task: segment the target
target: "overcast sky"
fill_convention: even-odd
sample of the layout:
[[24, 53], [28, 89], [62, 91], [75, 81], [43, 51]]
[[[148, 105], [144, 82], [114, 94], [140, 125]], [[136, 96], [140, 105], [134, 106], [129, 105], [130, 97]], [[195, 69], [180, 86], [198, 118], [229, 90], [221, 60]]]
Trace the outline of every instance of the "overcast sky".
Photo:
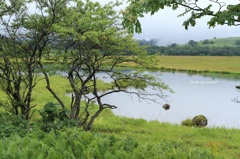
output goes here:
[[[183, 21], [187, 19], [189, 16], [181, 17], [177, 17], [181, 12], [182, 14], [183, 9], [179, 9], [175, 11], [169, 8], [164, 9], [152, 16], [146, 14], [144, 18], [140, 19], [142, 27], [142, 34], [135, 34], [134, 37], [138, 39], [158, 39], [160, 45], [169, 45], [173, 43], [186, 43], [190, 40], [194, 40], [199, 41], [197, 40], [213, 39], [214, 37], [218, 38], [231, 37], [240, 36], [240, 27], [234, 26], [228, 27], [230, 26], [218, 26], [214, 28], [209, 28], [207, 25], [207, 21], [210, 17], [206, 17], [202, 19], [197, 21], [196, 27], [191, 27], [186, 31], [182, 25]], [[239, 3], [239, 0], [221, 0], [229, 3], [230, 4], [234, 4]], [[109, 2], [111, 0], [93, 0], [103, 3]], [[209, 1], [205, 0], [200, 0], [203, 4], [207, 5]], [[126, 6], [124, 4], [123, 8]]]

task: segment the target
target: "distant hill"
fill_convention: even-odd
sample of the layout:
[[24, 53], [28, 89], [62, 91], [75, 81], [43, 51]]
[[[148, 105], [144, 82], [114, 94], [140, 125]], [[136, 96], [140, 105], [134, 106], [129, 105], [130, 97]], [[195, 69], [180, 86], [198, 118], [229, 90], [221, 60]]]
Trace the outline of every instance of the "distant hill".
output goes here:
[[160, 53], [161, 55], [180, 56], [240, 56], [240, 37], [230, 37], [228, 38], [222, 38], [206, 39], [201, 41], [197, 41], [191, 40], [187, 43], [178, 45], [179, 44], [173, 43], [172, 45], [166, 46], [148, 46], [146, 49], [149, 55], [157, 54]]
[[[207, 46], [212, 47], [214, 46], [219, 47], [228, 46], [233, 47], [238, 45], [235, 44], [236, 40], [240, 40], [240, 37], [231, 37], [227, 38], [223, 38], [209, 39], [205, 39], [209, 41], [209, 44], [203, 44], [204, 40], [200, 41], [198, 41], [198, 46]], [[211, 43], [212, 41], [212, 45]]]
[[[201, 41], [197, 41], [191, 40], [187, 43], [181, 45], [173, 44], [172, 45], [165, 47], [165, 49], [161, 51], [159, 47], [160, 52], [164, 55], [179, 56], [240, 56], [240, 37], [230, 37], [228, 38], [222, 38], [206, 39]], [[236, 43], [237, 41], [237, 45]]]

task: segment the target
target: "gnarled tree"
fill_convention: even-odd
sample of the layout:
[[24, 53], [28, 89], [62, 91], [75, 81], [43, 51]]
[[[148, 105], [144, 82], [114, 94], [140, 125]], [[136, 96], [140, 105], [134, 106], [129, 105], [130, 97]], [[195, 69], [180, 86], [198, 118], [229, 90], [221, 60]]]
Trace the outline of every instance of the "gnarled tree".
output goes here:
[[[66, 5], [66, 1], [46, 0], [18, 1], [7, 1], [1, 2], [1, 11], [0, 23], [2, 34], [1, 39], [0, 54], [1, 58], [0, 65], [1, 90], [5, 92], [10, 102], [10, 111], [17, 115], [22, 115], [24, 119], [28, 120], [30, 117], [30, 111], [34, 106], [32, 96], [33, 89], [36, 85], [36, 79], [39, 71], [37, 71], [40, 60], [41, 62], [42, 54], [47, 51], [47, 47], [55, 38], [51, 31], [52, 25], [60, 19], [57, 15]], [[26, 5], [29, 3], [36, 7], [34, 12], [30, 11]], [[3, 10], [6, 6], [8, 10]], [[44, 11], [48, 8], [48, 12]]]
[[[157, 100], [153, 97], [163, 98], [164, 96], [162, 90], [167, 89], [169, 90], [166, 84], [156, 77], [147, 74], [140, 71], [136, 71], [125, 73], [115, 68], [121, 64], [125, 63], [141, 65], [145, 65], [150, 63], [151, 57], [147, 56], [144, 50], [137, 42], [133, 40], [132, 36], [126, 33], [121, 24], [121, 18], [114, 8], [118, 6], [118, 3], [112, 3], [102, 6], [97, 2], [86, 1], [86, 3], [79, 1], [75, 1], [72, 6], [69, 6], [61, 22], [54, 26], [56, 34], [58, 38], [56, 46], [52, 51], [51, 55], [55, 54], [59, 56], [59, 59], [63, 59], [61, 62], [67, 78], [70, 84], [72, 92], [72, 101], [70, 106], [66, 105], [59, 97], [51, 86], [51, 80], [47, 72], [42, 68], [47, 84], [47, 88], [59, 102], [63, 108], [70, 109], [70, 117], [79, 121], [79, 125], [83, 127], [86, 130], [91, 129], [92, 125], [95, 120], [104, 109], [114, 109], [118, 107], [102, 100], [107, 96], [113, 93], [123, 92], [135, 95], [146, 100]], [[151, 87], [154, 88], [156, 93], [152, 93], [148, 92], [147, 87]], [[101, 77], [107, 78], [107, 82], [103, 82]], [[105, 84], [104, 89], [102, 88], [101, 84]], [[130, 51], [132, 56], [128, 56]]]

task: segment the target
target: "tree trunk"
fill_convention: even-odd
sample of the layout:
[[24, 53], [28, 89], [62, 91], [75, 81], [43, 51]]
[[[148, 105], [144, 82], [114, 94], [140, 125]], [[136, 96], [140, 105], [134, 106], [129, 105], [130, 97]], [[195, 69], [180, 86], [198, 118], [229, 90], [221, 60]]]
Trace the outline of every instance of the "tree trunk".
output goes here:
[[95, 120], [100, 114], [104, 109], [105, 108], [100, 107], [98, 111], [92, 116], [90, 120], [86, 126], [85, 128], [84, 126], [84, 130], [89, 131], [92, 127], [93, 124]]
[[71, 110], [71, 118], [73, 119], [77, 119], [79, 115], [80, 108], [81, 96], [79, 93], [75, 93], [76, 97], [75, 95], [75, 99], [74, 104]]

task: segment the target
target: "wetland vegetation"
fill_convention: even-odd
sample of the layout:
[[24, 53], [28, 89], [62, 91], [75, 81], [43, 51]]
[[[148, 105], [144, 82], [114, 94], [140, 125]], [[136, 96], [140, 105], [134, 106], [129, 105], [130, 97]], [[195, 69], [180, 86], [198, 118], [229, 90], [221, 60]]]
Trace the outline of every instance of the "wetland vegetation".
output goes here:
[[[160, 99], [165, 99], [165, 93], [173, 92], [159, 77], [146, 71], [150, 69], [160, 70], [167, 69], [174, 71], [209, 72], [234, 73], [238, 74], [237, 58], [233, 57], [225, 60], [229, 57], [179, 57], [149, 56], [142, 46], [128, 34], [125, 28], [134, 31], [129, 23], [138, 25], [135, 31], [140, 31], [139, 22], [134, 23], [138, 15], [131, 16], [131, 10], [127, 10], [127, 20], [122, 19], [121, 14], [114, 9], [120, 6], [120, 2], [113, 2], [103, 5], [97, 2], [73, 0], [21, 0], [17, 1], [3, 1], [0, 5], [0, 22], [3, 33], [0, 38], [0, 79], [0, 155], [2, 159], [29, 158], [67, 158], [71, 159], [78, 158], [124, 158], [154, 158], [158, 159], [181, 158], [236, 158], [240, 157], [239, 146], [240, 137], [238, 129], [213, 127], [197, 128], [193, 126], [186, 127], [182, 125], [163, 122], [117, 116], [110, 110], [117, 109], [116, 105], [103, 101], [104, 97], [117, 93], [125, 93], [136, 96], [140, 99], [156, 102]], [[120, 67], [141, 68], [127, 73], [116, 69]], [[193, 25], [196, 18], [193, 14], [191, 21], [185, 23], [186, 26]], [[172, 5], [177, 6], [174, 1], [165, 1], [163, 5]], [[100, 80], [99, 74], [104, 73], [103, 79], [107, 77], [108, 81]], [[30, 11], [29, 2], [35, 7], [35, 12]], [[142, 6], [136, 11], [141, 13]], [[234, 6], [230, 6], [230, 10], [234, 10]], [[149, 90], [155, 90], [154, 94]], [[225, 64], [226, 68], [220, 67]], [[126, 15], [125, 11], [120, 12]], [[138, 5], [146, 1], [141, 1]], [[61, 75], [57, 75], [58, 70]], [[127, 107], [131, 107], [129, 102]]]

